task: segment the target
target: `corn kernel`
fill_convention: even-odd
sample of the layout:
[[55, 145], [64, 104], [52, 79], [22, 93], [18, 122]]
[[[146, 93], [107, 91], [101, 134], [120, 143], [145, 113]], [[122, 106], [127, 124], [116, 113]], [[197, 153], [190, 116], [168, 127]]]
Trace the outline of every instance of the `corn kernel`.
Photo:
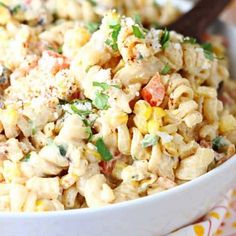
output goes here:
[[109, 123], [114, 126], [114, 125], [117, 126], [124, 124], [127, 124], [128, 120], [128, 115], [126, 113], [122, 112], [118, 113], [113, 116], [109, 117]]
[[89, 149], [87, 149], [85, 153], [85, 154], [88, 159], [95, 158], [97, 161], [101, 161], [102, 160], [101, 156], [97, 151]]
[[173, 156], [178, 156], [179, 154], [176, 146], [175, 143], [171, 142], [168, 143], [166, 143], [162, 145], [166, 148], [167, 152]]
[[8, 107], [4, 112], [5, 117], [8, 123], [11, 124], [16, 124], [18, 120], [18, 113], [14, 108], [10, 107]]
[[159, 121], [151, 120], [147, 122], [149, 123], [147, 125], [148, 129], [148, 133], [152, 134], [156, 134], [160, 129], [161, 123], [160, 119]]
[[227, 114], [229, 115], [224, 115], [220, 121], [219, 124], [219, 128], [221, 133], [226, 133], [231, 131], [236, 130], [236, 119], [232, 116], [234, 115]]
[[4, 25], [8, 23], [10, 21], [11, 17], [11, 15], [9, 11], [6, 7], [2, 6], [0, 6], [0, 24]]
[[134, 122], [136, 126], [142, 134], [146, 134], [148, 133], [147, 124], [147, 120], [142, 116], [136, 115], [134, 118]]
[[123, 162], [118, 160], [117, 160], [113, 169], [112, 174], [115, 178], [119, 179], [123, 179], [121, 177], [121, 173], [124, 168], [128, 166]]
[[43, 200], [37, 200], [36, 203], [36, 207], [38, 207], [42, 205], [43, 204]]
[[15, 178], [20, 177], [21, 177], [21, 173], [19, 168], [18, 167], [16, 163], [13, 163], [9, 161], [7, 161], [3, 163], [3, 175], [7, 183], [8, 182], [12, 182]]
[[155, 107], [153, 108], [152, 119], [157, 120], [158, 120], [166, 116], [166, 112], [161, 108], [159, 107]]
[[138, 103], [137, 101], [134, 107], [134, 113], [137, 115], [142, 116], [147, 120], [151, 117], [152, 113], [152, 108], [149, 103], [143, 100], [139, 100]]
[[139, 186], [139, 185], [138, 181], [131, 181], [131, 183], [134, 187], [138, 188]]
[[52, 210], [51, 205], [49, 202], [49, 200], [37, 200], [36, 203], [36, 211], [40, 212], [43, 211], [48, 211]]
[[79, 176], [77, 172], [78, 172], [78, 168], [73, 167], [75, 168], [73, 168], [71, 165], [68, 172], [71, 177], [76, 181], [78, 180]]

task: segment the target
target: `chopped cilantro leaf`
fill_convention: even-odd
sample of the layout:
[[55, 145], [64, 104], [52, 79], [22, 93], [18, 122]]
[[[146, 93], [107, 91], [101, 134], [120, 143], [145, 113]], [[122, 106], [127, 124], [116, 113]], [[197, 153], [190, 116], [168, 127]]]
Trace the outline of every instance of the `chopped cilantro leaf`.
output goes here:
[[95, 98], [92, 103], [93, 103], [94, 106], [98, 109], [103, 110], [107, 110], [109, 108], [108, 101], [109, 96], [103, 93], [98, 93], [97, 91]]
[[11, 8], [7, 5], [4, 3], [0, 1], [0, 6], [4, 7], [5, 8], [13, 15], [18, 13], [22, 8], [23, 7], [19, 4], [15, 6], [12, 8]]
[[196, 39], [192, 37], [188, 37], [184, 38], [183, 44], [184, 43], [195, 44], [197, 43], [197, 39]]
[[58, 48], [57, 52], [60, 54], [64, 53], [63, 52], [62, 46]]
[[70, 108], [73, 112], [77, 114], [83, 118], [84, 118], [90, 114], [91, 114], [92, 110], [92, 108], [91, 101], [89, 100], [81, 100], [77, 99], [75, 100], [70, 104]]
[[160, 8], [160, 6], [156, 0], [153, 0], [153, 3], [154, 7]]
[[54, 51], [56, 50], [52, 47], [50, 46], [46, 49], [53, 51]]
[[85, 126], [91, 126], [92, 124], [89, 120], [85, 119], [84, 118], [83, 122]]
[[74, 113], [78, 115], [83, 119], [84, 119], [89, 115], [92, 113], [92, 106], [91, 101], [87, 99], [83, 100], [76, 99], [71, 102], [69, 102], [62, 100], [59, 99], [59, 103], [62, 107], [64, 111], [69, 112], [70, 114]]
[[95, 0], [87, 0], [92, 6], [96, 6], [97, 4]]
[[35, 124], [31, 119], [29, 122], [29, 123], [31, 127], [31, 135], [34, 136], [35, 135], [37, 130]]
[[32, 135], [35, 135], [36, 133], [36, 128], [34, 126], [32, 129]]
[[71, 110], [75, 113], [81, 116], [86, 116], [90, 114], [92, 112], [89, 110], [81, 110], [76, 107], [76, 104], [72, 104], [71, 106]]
[[141, 25], [142, 25], [141, 18], [142, 17], [138, 14], [135, 14], [134, 16], [134, 20], [136, 24]]
[[52, 47], [50, 45], [47, 49], [51, 51], [58, 52], [56, 53], [62, 54], [63, 52], [62, 46], [61, 46], [57, 49], [56, 49]]
[[112, 159], [113, 157], [111, 153], [106, 146], [102, 138], [99, 138], [96, 142], [95, 146], [96, 146], [98, 152], [101, 156], [104, 161], [108, 161]]
[[83, 100], [75, 99], [77, 100], [74, 100], [70, 103], [67, 102], [64, 104], [65, 101], [62, 100], [63, 109], [71, 114], [71, 112], [73, 112], [78, 115], [79, 115], [85, 126], [86, 131], [88, 134], [88, 140], [90, 141], [93, 135], [91, 126], [92, 127], [94, 123], [89, 120], [88, 117], [92, 112], [93, 107], [92, 106], [91, 101], [87, 99]]
[[144, 35], [138, 26], [134, 25], [132, 27], [134, 35], [138, 38], [140, 39], [144, 39], [146, 37]]
[[142, 145], [144, 148], [149, 147], [155, 145], [158, 141], [158, 136], [156, 135], [151, 134], [147, 134], [147, 136], [146, 134], [142, 141]]
[[84, 119], [83, 122], [85, 126], [90, 126], [90, 127], [94, 125], [95, 120], [91, 121], [87, 119]]
[[167, 63], [162, 70], [161, 73], [163, 75], [169, 74], [168, 73], [171, 69], [169, 65]]
[[116, 42], [115, 44], [112, 40], [108, 39], [104, 42], [114, 50], [112, 51], [117, 51], [118, 50], [118, 46]]
[[203, 43], [205, 44], [201, 44], [202, 49], [203, 47], [205, 57], [210, 60], [212, 61], [214, 58], [213, 52], [213, 48], [211, 43]]
[[205, 44], [201, 44], [202, 49], [203, 47], [205, 57], [210, 60], [213, 61], [215, 59], [222, 60], [225, 58], [223, 57], [219, 57], [215, 56], [213, 51], [213, 47], [211, 43], [203, 43]]
[[93, 82], [93, 86], [102, 88], [103, 92], [104, 91], [110, 88], [110, 87], [114, 87], [119, 89], [121, 88], [117, 85], [110, 85], [104, 82], [95, 82], [97, 81]]
[[144, 58], [142, 54], [140, 52], [138, 55], [138, 60], [143, 60]]
[[113, 51], [117, 51], [118, 50], [118, 46], [117, 43], [112, 44], [111, 46], [113, 50]]
[[88, 135], [88, 141], [91, 141], [93, 136], [92, 127], [94, 123], [95, 120], [91, 122], [91, 121], [87, 119], [84, 119], [82, 120], [85, 126], [86, 126], [85, 131]]
[[64, 156], [66, 156], [67, 151], [65, 147], [66, 146], [60, 145], [58, 147], [61, 155]]
[[88, 135], [88, 141], [92, 141], [91, 140], [93, 136], [92, 128], [89, 126], [87, 126], [85, 132], [86, 130], [86, 132]]
[[138, 14], [136, 14], [135, 13], [134, 18], [135, 23], [139, 25], [139, 26], [142, 25], [141, 18], [142, 17]]
[[20, 4], [17, 5], [10, 10], [11, 13], [13, 14], [17, 14], [21, 9], [22, 8]]
[[164, 50], [168, 47], [170, 39], [170, 32], [166, 29], [165, 29], [161, 37], [160, 42], [162, 46], [162, 50], [163, 48]]
[[107, 39], [105, 42], [105, 44], [107, 44], [109, 46], [113, 45], [111, 44], [113, 43], [111, 39]]
[[93, 86], [100, 87], [101, 87], [104, 92], [105, 90], [109, 89], [110, 86], [108, 84], [104, 82], [93, 82]]
[[110, 28], [113, 30], [111, 35], [114, 42], [116, 42], [118, 38], [119, 33], [121, 29], [121, 25], [119, 24], [115, 24], [117, 25], [110, 25]]
[[120, 89], [120, 86], [118, 85], [112, 85], [110, 86], [118, 89]]
[[[149, 31], [146, 29], [145, 29], [143, 25], [142, 26], [141, 16], [137, 14], [135, 14], [133, 18], [134, 18], [134, 20], [135, 24], [139, 26], [140, 28], [139, 30], [138, 28], [139, 32], [141, 28], [141, 30], [146, 33]], [[142, 31], [141, 33], [143, 34]]]
[[24, 162], [28, 162], [30, 160], [31, 154], [32, 153], [28, 153], [24, 158], [22, 161]]
[[121, 25], [118, 23], [114, 24], [112, 24], [109, 26], [111, 30], [112, 29], [111, 35], [111, 39], [108, 39], [104, 42], [114, 50], [112, 51], [117, 51], [118, 49], [117, 41], [119, 33], [121, 29]]
[[225, 137], [219, 136], [217, 137], [216, 138], [212, 140], [212, 146], [213, 150], [218, 151], [223, 147], [227, 146], [227, 141], [223, 138]]
[[99, 23], [93, 22], [91, 22], [87, 24], [86, 27], [91, 34], [98, 30], [99, 26]]

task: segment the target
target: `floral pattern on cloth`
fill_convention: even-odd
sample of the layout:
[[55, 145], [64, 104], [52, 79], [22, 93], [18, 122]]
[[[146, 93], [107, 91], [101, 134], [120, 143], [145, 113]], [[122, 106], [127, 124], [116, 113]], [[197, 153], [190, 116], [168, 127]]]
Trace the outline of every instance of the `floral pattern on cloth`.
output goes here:
[[225, 198], [221, 203], [216, 205], [209, 213], [196, 223], [185, 227], [178, 230], [168, 235], [169, 236], [236, 236], [236, 189], [230, 191]]

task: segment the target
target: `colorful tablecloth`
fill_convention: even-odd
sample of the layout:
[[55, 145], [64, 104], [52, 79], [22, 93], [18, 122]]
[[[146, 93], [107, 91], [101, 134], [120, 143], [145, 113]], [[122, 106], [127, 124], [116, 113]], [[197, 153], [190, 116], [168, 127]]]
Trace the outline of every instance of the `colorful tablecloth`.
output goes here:
[[168, 235], [171, 236], [236, 236], [236, 190], [233, 190], [228, 193], [226, 197], [221, 203], [216, 205], [207, 215], [198, 222], [194, 224], [185, 227], [171, 234]]

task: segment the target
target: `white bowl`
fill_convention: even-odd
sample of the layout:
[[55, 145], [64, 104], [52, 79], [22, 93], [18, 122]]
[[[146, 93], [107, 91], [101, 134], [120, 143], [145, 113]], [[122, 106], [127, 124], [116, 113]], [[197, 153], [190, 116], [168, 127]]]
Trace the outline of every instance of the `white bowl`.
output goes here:
[[101, 208], [72, 210], [61, 212], [37, 213], [0, 213], [0, 235], [9, 236], [22, 235], [29, 236], [102, 236], [155, 236], [167, 234], [176, 229], [192, 222], [203, 216], [206, 213], [218, 202], [224, 198], [228, 190], [234, 186], [236, 178], [236, 155], [217, 168], [194, 180], [164, 192], [135, 200], [108, 206]]
[[[153, 236], [164, 235], [169, 233], [200, 218], [206, 213], [218, 202], [223, 199], [230, 188], [234, 187], [236, 178], [236, 155], [219, 167], [200, 177], [187, 183], [167, 191], [154, 195], [142, 198], [101, 208], [72, 210], [61, 212], [35, 213], [0, 213], [0, 235], [7, 236], [65, 236]], [[186, 11], [191, 7], [185, 0], [175, 0], [182, 10]]]

